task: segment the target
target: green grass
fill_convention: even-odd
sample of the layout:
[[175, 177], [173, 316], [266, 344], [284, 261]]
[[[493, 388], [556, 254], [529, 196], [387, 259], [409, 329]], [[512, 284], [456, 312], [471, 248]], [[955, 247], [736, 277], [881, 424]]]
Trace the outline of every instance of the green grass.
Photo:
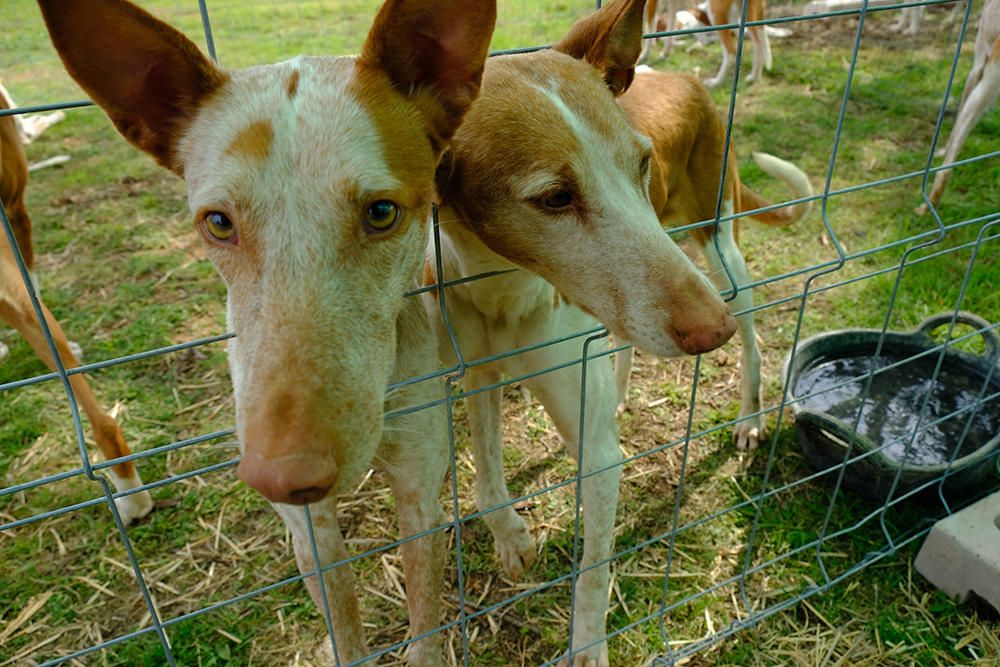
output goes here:
[[[27, 149], [32, 161], [65, 152], [71, 163], [34, 174], [29, 192], [44, 299], [91, 361], [110, 358], [223, 332], [225, 287], [204, 258], [190, 224], [182, 184], [122, 141], [99, 110], [76, 110]], [[743, 502], [763, 487], [767, 445], [744, 467], [723, 429], [691, 443], [666, 599], [662, 579], [670, 552], [667, 537], [615, 561], [609, 630], [623, 628], [669, 604], [665, 638], [655, 617], [611, 641], [612, 665], [636, 665], [665, 650], [665, 640], [680, 648], [745, 617], [743, 591], [759, 611], [848, 572], [892, 538], [902, 539], [940, 508], [898, 507], [887, 512], [842, 492], [830, 508], [830, 486], [816, 481], [785, 489], [759, 506], [748, 505], [697, 521]], [[953, 605], [911, 570], [913, 542], [816, 596], [702, 652], [689, 665], [827, 664], [904, 665], [998, 664], [997, 619], [978, 607]], [[97, 506], [0, 534], [0, 663], [32, 664], [149, 626], [147, 612], [106, 508]], [[974, 241], [983, 224], [952, 230], [934, 245], [914, 251], [900, 276], [900, 257], [936, 228], [930, 218], [915, 216], [920, 181], [911, 179], [830, 198], [828, 225], [850, 257], [842, 268], [813, 282], [804, 313], [802, 337], [834, 328], [882, 326], [898, 278], [889, 327], [909, 330], [929, 314], [954, 308], [973, 253], [967, 248], [914, 263], [921, 258]], [[224, 470], [155, 490], [158, 510], [128, 533], [161, 614], [170, 619], [297, 573], [285, 528], [261, 499]], [[831, 184], [834, 190], [923, 168], [950, 61], [952, 33], [932, 11], [927, 30], [912, 41], [887, 35], [890, 15], [869, 20]], [[772, 200], [786, 193], [748, 159], [758, 149], [795, 161], [823, 187], [855, 28], [849, 19], [790, 24], [794, 36], [772, 42], [776, 68], [760, 82], [739, 89], [733, 137], [744, 180]], [[108, 404], [115, 404], [129, 443], [137, 452], [231, 426], [234, 419], [223, 344], [93, 372], [96, 393]], [[180, 665], [311, 664], [324, 625], [300, 584], [293, 584], [178, 624], [169, 631]], [[256, 2], [210, 2], [220, 60], [235, 67], [312, 54], [357, 52], [377, 2], [360, 0]], [[567, 573], [573, 548], [573, 485], [538, 496], [520, 509], [543, 546], [526, 582], [507, 582], [501, 574], [485, 524], [475, 520], [462, 529], [466, 598], [483, 607]], [[0, 399], [0, 472], [7, 486], [79, 466], [64, 395], [57, 382], [6, 392]], [[473, 665], [539, 664], [564, 650], [570, 591], [563, 583], [471, 623]], [[818, 211], [790, 229], [743, 223], [741, 239], [753, 277], [770, 281], [754, 292], [760, 304], [800, 296], [806, 277], [837, 256]], [[0, 3], [2, 79], [22, 105], [83, 97], [61, 68], [30, 0]], [[681, 436], [690, 393], [691, 361], [659, 363], [639, 355], [630, 408], [621, 416], [622, 446], [630, 456]], [[682, 455], [675, 447], [632, 463], [624, 471], [615, 549], [630, 550], [671, 529]], [[538, 406], [509, 390], [505, 415], [507, 476], [513, 493], [531, 493], [574, 475], [552, 427]], [[405, 638], [406, 612], [392, 579], [400, 558], [395, 550], [360, 560], [356, 566], [371, 645], [381, 647]], [[592, 4], [550, 0], [502, 2], [494, 49], [551, 43]], [[996, 214], [1000, 161], [994, 159], [955, 171], [941, 205], [944, 225]], [[736, 418], [736, 354], [730, 346], [704, 359], [694, 429], [704, 430]], [[380, 545], [396, 534], [384, 478], [376, 474], [361, 488], [361, 499], [345, 506], [340, 520], [354, 550]], [[780, 396], [779, 364], [793, 343], [799, 301], [794, 299], [758, 313], [764, 349], [765, 403], [774, 406]], [[9, 521], [96, 497], [97, 486], [78, 477], [0, 498], [0, 520]], [[961, 307], [1000, 320], [996, 240], [980, 245]], [[233, 458], [235, 443], [222, 441], [149, 458], [139, 465], [147, 482]], [[85, 659], [80, 664], [159, 665], [165, 661], [157, 638], [148, 633]], [[769, 489], [792, 483], [811, 472], [796, 445], [788, 416], [777, 437]], [[0, 384], [45, 372], [26, 344], [6, 329], [0, 335], [13, 353], [0, 370]], [[197, 5], [189, 0], [151, 0], [142, 3], [203, 44]], [[467, 427], [460, 408], [456, 425], [461, 510], [475, 511]], [[680, 48], [659, 67], [713, 74], [719, 60], [717, 44], [700, 51]], [[962, 157], [996, 150], [1000, 112], [992, 110], [969, 138]], [[457, 564], [448, 562], [445, 621], [457, 618]], [[742, 571], [746, 559], [762, 568], [744, 581], [703, 592]], [[838, 536], [788, 557], [789, 552], [812, 542], [825, 521]], [[818, 293], [817, 289], [883, 269], [891, 271]], [[712, 93], [721, 110], [729, 104], [728, 90]], [[965, 80], [971, 39], [955, 80]], [[460, 656], [461, 641], [453, 630], [446, 639]]]

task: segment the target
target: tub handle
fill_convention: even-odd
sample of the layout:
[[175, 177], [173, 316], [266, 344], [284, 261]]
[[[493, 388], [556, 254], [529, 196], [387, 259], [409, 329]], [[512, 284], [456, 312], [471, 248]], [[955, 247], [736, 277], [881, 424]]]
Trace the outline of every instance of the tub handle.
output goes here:
[[918, 325], [917, 332], [929, 336], [931, 332], [941, 326], [950, 324], [954, 317], [955, 322], [972, 326], [978, 330], [986, 346], [986, 352], [984, 356], [991, 360], [996, 359], [1000, 353], [1000, 336], [990, 322], [975, 314], [965, 311], [947, 312], [930, 316]]

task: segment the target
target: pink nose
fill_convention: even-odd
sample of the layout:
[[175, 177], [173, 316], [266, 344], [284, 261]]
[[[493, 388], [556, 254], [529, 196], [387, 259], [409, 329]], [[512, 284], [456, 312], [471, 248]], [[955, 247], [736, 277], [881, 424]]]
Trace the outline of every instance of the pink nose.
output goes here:
[[721, 320], [714, 323], [687, 324], [683, 326], [677, 326], [674, 330], [674, 339], [685, 353], [694, 355], [710, 351], [722, 345], [735, 333], [737, 326], [736, 318], [726, 309]]
[[336, 467], [328, 456], [310, 456], [304, 452], [292, 454], [273, 459], [266, 459], [248, 448], [237, 468], [238, 477], [269, 500], [278, 503], [302, 505], [319, 501], [327, 496], [335, 484], [337, 475]]

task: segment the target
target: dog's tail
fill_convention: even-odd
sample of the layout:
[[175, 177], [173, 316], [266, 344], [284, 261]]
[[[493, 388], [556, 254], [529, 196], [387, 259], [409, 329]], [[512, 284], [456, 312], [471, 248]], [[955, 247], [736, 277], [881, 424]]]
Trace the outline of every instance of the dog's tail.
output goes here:
[[[794, 164], [766, 153], [756, 152], [752, 156], [760, 168], [766, 173], [785, 182], [789, 187], [796, 199], [812, 197], [813, 188], [806, 174]], [[765, 224], [780, 226], [792, 224], [800, 220], [811, 210], [812, 202], [808, 201], [771, 211], [754, 214], [753, 218]], [[767, 207], [772, 204], [755, 193], [743, 184], [741, 184], [741, 212]]]

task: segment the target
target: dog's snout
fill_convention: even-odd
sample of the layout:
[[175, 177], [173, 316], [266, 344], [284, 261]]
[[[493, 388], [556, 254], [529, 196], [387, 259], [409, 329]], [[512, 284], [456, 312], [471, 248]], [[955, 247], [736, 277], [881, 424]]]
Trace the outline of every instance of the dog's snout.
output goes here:
[[330, 491], [332, 484], [320, 486], [314, 486], [302, 489], [297, 489], [292, 491], [288, 494], [289, 498], [288, 503], [302, 505], [316, 502], [323, 499]]
[[305, 453], [285, 456], [275, 459], [268, 459], [248, 451], [243, 457], [237, 469], [237, 474], [240, 479], [272, 502], [299, 505], [303, 505], [316, 502], [326, 497], [334, 486], [337, 476], [336, 466], [330, 461], [324, 461], [325, 457], [310, 456]]
[[737, 320], [727, 308], [724, 312], [721, 319], [714, 322], [695, 323], [674, 327], [673, 336], [678, 345], [685, 353], [694, 355], [704, 353], [717, 348], [730, 339], [737, 329]]

